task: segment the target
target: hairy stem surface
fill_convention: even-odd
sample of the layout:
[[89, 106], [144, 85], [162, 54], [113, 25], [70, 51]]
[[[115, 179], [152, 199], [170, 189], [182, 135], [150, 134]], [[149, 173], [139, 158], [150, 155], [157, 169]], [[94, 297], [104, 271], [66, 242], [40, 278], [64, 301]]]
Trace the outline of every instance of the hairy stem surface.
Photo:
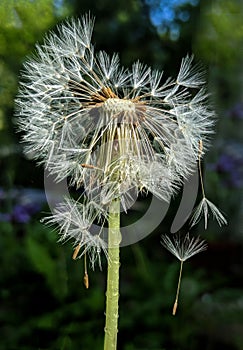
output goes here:
[[121, 241], [120, 226], [120, 204], [119, 200], [114, 200], [110, 206], [109, 220], [108, 241], [108, 251], [109, 257], [108, 266], [107, 281], [106, 304], [106, 316], [105, 331], [104, 350], [116, 350], [117, 346], [118, 319], [118, 310], [119, 288], [119, 269], [120, 265], [119, 256], [119, 246]]

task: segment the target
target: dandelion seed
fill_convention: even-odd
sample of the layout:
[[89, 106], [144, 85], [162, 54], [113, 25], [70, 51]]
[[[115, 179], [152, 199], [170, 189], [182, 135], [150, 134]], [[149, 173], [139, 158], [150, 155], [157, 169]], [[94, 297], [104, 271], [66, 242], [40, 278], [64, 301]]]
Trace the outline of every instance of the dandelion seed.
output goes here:
[[191, 58], [188, 54], [182, 61], [180, 70], [177, 79], [178, 84], [183, 85], [187, 87], [196, 87], [200, 86], [205, 83], [204, 78], [204, 72], [200, 66], [194, 66], [194, 68], [192, 64], [193, 60], [193, 56], [191, 56]]
[[[103, 251], [108, 260], [107, 248], [107, 244], [102, 237], [102, 230], [103, 226], [101, 225], [98, 233], [92, 233], [92, 225], [95, 220], [101, 220], [102, 213], [93, 202], [83, 204], [75, 202], [74, 200], [66, 199], [66, 201], [54, 209], [54, 213], [50, 217], [45, 218], [45, 222], [49, 225], [59, 225], [58, 233], [61, 237], [58, 241], [65, 242], [70, 240], [74, 240], [74, 250], [72, 258], [74, 259], [86, 256], [86, 252], [90, 256], [92, 269], [94, 269], [96, 260], [101, 269], [101, 262], [100, 253]], [[85, 262], [85, 275], [87, 275], [87, 268]], [[107, 220], [106, 214], [103, 210], [104, 216]]]
[[81, 244], [79, 243], [74, 250], [74, 252], [72, 256], [73, 260], [75, 260], [76, 259], [81, 247]]
[[190, 221], [191, 227], [195, 225], [200, 221], [201, 217], [205, 218], [204, 219], [204, 226], [206, 231], [208, 223], [208, 218], [211, 212], [213, 216], [213, 218], [215, 218], [218, 223], [220, 227], [227, 224], [227, 221], [223, 215], [217, 207], [210, 201], [205, 197], [204, 196], [194, 211]]
[[[83, 278], [84, 284], [87, 290], [89, 287], [89, 279], [87, 271], [87, 259], [86, 250], [84, 254], [84, 266], [85, 264], [84, 268], [85, 272], [84, 270], [84, 276]], [[79, 243], [75, 248], [72, 257], [75, 260], [76, 259], [81, 248], [81, 244]]]
[[89, 278], [87, 273], [84, 274], [84, 278], [83, 281], [84, 279], [84, 284], [87, 290], [89, 287]]
[[198, 162], [199, 174], [202, 192], [203, 197], [199, 204], [198, 205], [194, 210], [190, 221], [191, 227], [195, 225], [199, 222], [202, 217], [204, 218], [204, 224], [205, 230], [207, 229], [209, 213], [211, 211], [213, 218], [215, 218], [218, 223], [220, 227], [227, 224], [227, 220], [226, 219], [217, 207], [210, 201], [206, 198], [205, 190], [204, 188], [202, 172], [201, 159], [203, 152], [203, 143], [201, 139], [199, 142], [199, 149]]
[[167, 235], [163, 235], [162, 238], [162, 242], [161, 240], [162, 245], [181, 261], [185, 261], [192, 257], [194, 255], [207, 248], [207, 245], [204, 240], [200, 239], [200, 237], [192, 238], [190, 236], [188, 232], [185, 237], [184, 236], [184, 240], [178, 232], [177, 234], [173, 235], [173, 238], [171, 238]]
[[196, 254], [207, 249], [207, 245], [203, 239], [202, 241], [199, 237], [195, 238], [190, 238], [189, 233], [182, 239], [180, 234], [178, 233], [171, 238], [167, 235], [162, 236], [161, 244], [177, 258], [180, 262], [180, 269], [177, 290], [175, 300], [173, 308], [172, 314], [175, 315], [177, 310], [179, 294], [181, 282], [183, 265], [184, 262]]
[[85, 252], [84, 257], [84, 275], [83, 280], [85, 288], [88, 289], [89, 287], [89, 277], [87, 271], [87, 255]]

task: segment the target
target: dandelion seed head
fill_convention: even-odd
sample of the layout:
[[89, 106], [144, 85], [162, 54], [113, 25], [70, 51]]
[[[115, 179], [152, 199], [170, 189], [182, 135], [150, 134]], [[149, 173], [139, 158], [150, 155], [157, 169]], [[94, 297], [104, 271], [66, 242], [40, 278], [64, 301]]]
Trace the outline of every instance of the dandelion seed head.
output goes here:
[[[168, 79], [162, 82], [163, 73], [152, 69], [138, 61], [133, 64], [130, 70], [121, 67], [117, 53], [111, 56], [103, 51], [96, 53], [91, 42], [94, 23], [94, 18], [89, 14], [77, 20], [73, 19], [58, 26], [58, 32], [47, 34], [43, 45], [37, 45], [36, 56], [26, 61], [18, 97], [16, 101], [19, 129], [24, 132], [23, 138], [26, 152], [45, 166], [59, 181], [68, 176], [72, 185], [79, 186], [87, 182], [88, 174], [92, 180], [89, 185], [113, 183], [116, 172], [118, 182], [129, 182], [129, 188], [148, 184], [146, 172], [138, 168], [134, 160], [138, 160], [141, 167], [160, 168], [164, 174], [167, 170], [167, 187], [177, 188], [182, 178], [186, 178], [190, 173], [198, 151], [198, 141], [204, 139], [211, 133], [213, 114], [205, 107], [206, 101], [205, 89], [200, 87], [204, 84], [202, 70], [193, 66], [193, 57], [187, 56], [183, 59], [177, 79]], [[150, 176], [148, 188], [159, 198], [167, 196], [162, 191], [156, 172]], [[110, 160], [115, 158], [121, 169], [126, 169], [126, 174], [121, 170], [115, 172]], [[164, 156], [159, 159], [153, 142], [156, 138], [160, 151]], [[82, 168], [81, 164], [93, 165], [93, 169]], [[198, 94], [190, 91], [194, 89], [199, 89]], [[114, 146], [116, 153], [110, 149]], [[114, 197], [120, 194], [114, 192]], [[169, 185], [169, 172], [171, 176]]]
[[[94, 19], [89, 13], [78, 19], [72, 19], [59, 25], [57, 31], [48, 33], [42, 45], [36, 44], [36, 55], [25, 62], [16, 103], [16, 117], [18, 129], [22, 132], [25, 152], [40, 163], [59, 181], [68, 178], [69, 184], [78, 188], [84, 185], [85, 191], [92, 202], [96, 199], [100, 210], [106, 211], [113, 199], [119, 198], [125, 212], [131, 202], [131, 192], [149, 191], [160, 199], [169, 201], [193, 170], [198, 157], [198, 146], [200, 139], [207, 143], [213, 124], [213, 113], [207, 106], [207, 95], [205, 91], [203, 71], [199, 66], [193, 64], [193, 56], [188, 55], [183, 59], [176, 78], [164, 78], [164, 73], [147, 66], [137, 60], [130, 68], [121, 67], [118, 54], [108, 55], [105, 51], [96, 52], [91, 40], [94, 26]], [[95, 218], [88, 209], [66, 201], [63, 208], [58, 208], [49, 222], [59, 224], [61, 236], [64, 241], [72, 238], [83, 247], [97, 246], [94, 251], [105, 250], [89, 234], [89, 228]]]

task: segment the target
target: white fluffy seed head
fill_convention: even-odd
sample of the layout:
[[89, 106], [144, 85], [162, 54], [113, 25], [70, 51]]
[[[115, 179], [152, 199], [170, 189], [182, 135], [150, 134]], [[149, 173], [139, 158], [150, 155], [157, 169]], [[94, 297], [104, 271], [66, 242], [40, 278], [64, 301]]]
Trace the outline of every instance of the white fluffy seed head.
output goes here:
[[[79, 20], [67, 22], [59, 26], [59, 34], [49, 33], [42, 46], [37, 46], [37, 58], [28, 60], [25, 65], [25, 70], [16, 102], [19, 129], [23, 131], [26, 152], [43, 163], [59, 181], [69, 175], [71, 183], [78, 186], [86, 182], [89, 174], [94, 184], [114, 182], [114, 168], [107, 163], [117, 161], [128, 173], [122, 176], [116, 171], [117, 182], [127, 181], [131, 187], [147, 183], [147, 188], [160, 198], [171, 197], [163, 192], [168, 188], [176, 188], [180, 181], [189, 175], [197, 158], [199, 141], [203, 140], [204, 144], [212, 130], [213, 120], [211, 111], [207, 108], [204, 89], [200, 89], [198, 95], [191, 91], [203, 85], [202, 71], [192, 67], [192, 57], [184, 57], [176, 80], [168, 79], [162, 84], [162, 73], [155, 71], [139, 62], [134, 63], [131, 70], [126, 70], [120, 66], [118, 55], [109, 56], [106, 52], [95, 53], [91, 40], [94, 21], [89, 14]], [[167, 172], [166, 180], [167, 186], [161, 186], [157, 174], [161, 169]], [[157, 170], [151, 175], [148, 183], [148, 177], [142, 169], [152, 167]], [[157, 157], [156, 142], [163, 157]], [[139, 158], [140, 170], [137, 166], [133, 160]], [[126, 147], [122, 139], [128, 138]], [[100, 147], [104, 150], [99, 155]], [[88, 167], [81, 167], [85, 163]]]
[[114, 198], [120, 198], [122, 204], [127, 210], [127, 191], [134, 188], [138, 190], [145, 189], [161, 199], [169, 201], [182, 182], [194, 169], [198, 155], [198, 144], [202, 140], [205, 147], [213, 125], [213, 112], [208, 110], [202, 70], [198, 67], [193, 67], [193, 57], [186, 56], [182, 61], [177, 78], [162, 81], [163, 72], [155, 71], [139, 62], [134, 63], [130, 69], [121, 68], [117, 54], [110, 56], [103, 51], [96, 53], [91, 42], [94, 20], [89, 14], [78, 20], [72, 20], [59, 25], [57, 33], [52, 32], [46, 36], [43, 45], [37, 45], [36, 57], [26, 61], [16, 102], [16, 113], [19, 130], [23, 132], [23, 140], [25, 144], [25, 150], [29, 155], [45, 165], [58, 181], [68, 177], [71, 185], [78, 187], [84, 185], [91, 198], [97, 195], [101, 203], [106, 203], [106, 208]]

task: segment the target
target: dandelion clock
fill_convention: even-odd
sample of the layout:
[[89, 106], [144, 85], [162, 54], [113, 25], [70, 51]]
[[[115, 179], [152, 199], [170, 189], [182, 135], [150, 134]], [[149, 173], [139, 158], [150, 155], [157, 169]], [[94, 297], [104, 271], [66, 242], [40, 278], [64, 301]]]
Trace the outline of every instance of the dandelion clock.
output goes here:
[[[25, 152], [51, 173], [57, 182], [67, 178], [69, 185], [81, 190], [82, 196], [77, 200], [65, 197], [46, 220], [48, 224], [55, 225], [60, 236], [60, 242], [72, 241], [74, 248], [74, 258], [83, 257], [88, 260], [85, 271], [85, 284], [88, 288], [87, 264], [93, 268], [98, 264], [101, 268], [101, 257], [102, 251], [107, 259], [107, 270], [106, 314], [104, 349], [112, 350], [117, 348], [119, 280], [119, 249], [123, 238], [120, 232], [120, 211], [128, 211], [129, 207], [131, 191], [137, 195], [141, 192], [149, 193], [161, 200], [169, 202], [172, 196], [176, 194], [185, 180], [199, 167], [201, 170], [201, 160], [207, 147], [214, 123], [214, 114], [208, 106], [203, 70], [197, 65], [193, 65], [193, 56], [186, 56], [182, 60], [177, 77], [168, 79], [160, 70], [154, 70], [138, 61], [129, 68], [121, 67], [117, 53], [110, 56], [105, 51], [95, 52], [91, 39], [95, 19], [88, 14], [78, 19], [67, 21], [58, 26], [57, 32], [52, 32], [46, 36], [42, 45], [37, 45], [35, 56], [27, 60], [21, 73], [20, 86], [16, 104], [16, 112], [18, 128], [22, 133]], [[176, 245], [171, 237], [167, 236], [161, 241], [181, 262], [200, 251], [204, 250], [206, 246], [188, 235], [185, 240], [176, 239]], [[192, 225], [196, 224], [202, 215], [205, 219], [205, 227], [210, 210], [221, 225], [227, 222], [219, 210], [207, 199], [203, 189], [203, 199], [193, 214]], [[185, 257], [177, 253], [181, 243], [184, 247]], [[104, 234], [104, 226], [108, 226], [108, 235]], [[94, 231], [92, 227], [94, 222], [99, 229]]]

